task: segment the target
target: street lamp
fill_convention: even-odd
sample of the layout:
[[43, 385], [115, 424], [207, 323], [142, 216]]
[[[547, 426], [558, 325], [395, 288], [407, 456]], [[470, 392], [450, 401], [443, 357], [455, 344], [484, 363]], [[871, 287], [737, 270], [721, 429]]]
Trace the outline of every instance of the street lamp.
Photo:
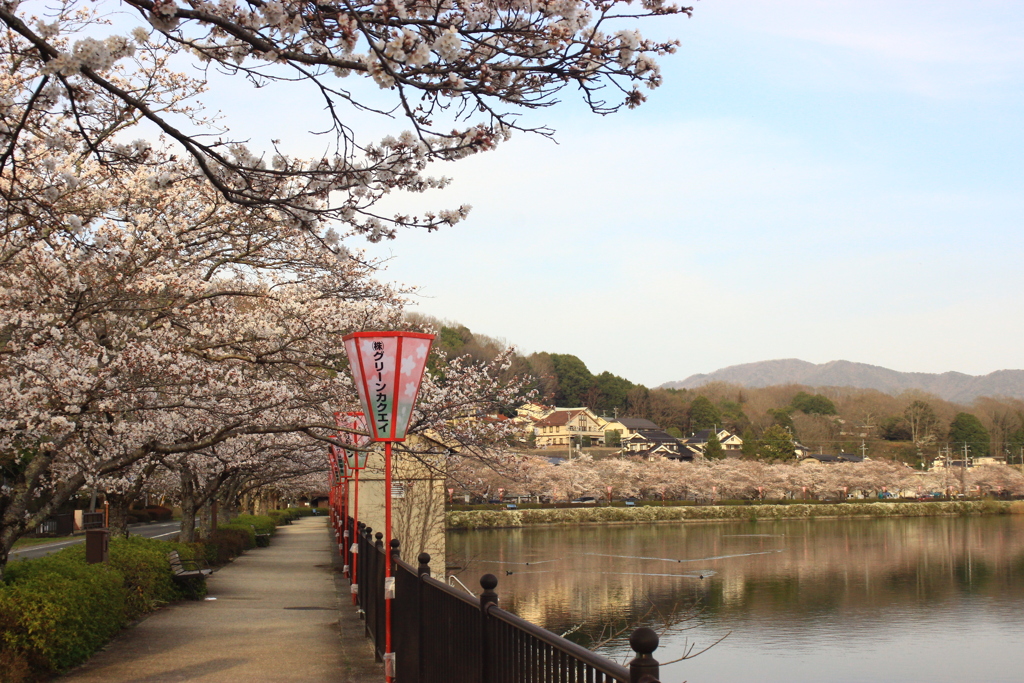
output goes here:
[[385, 562], [385, 676], [390, 683], [394, 675], [394, 654], [392, 650], [391, 605], [394, 579], [391, 575], [392, 501], [392, 480], [391, 464], [393, 442], [404, 442], [434, 335], [411, 332], [392, 331], [388, 332], [356, 332], [343, 337], [355, 385], [369, 425], [372, 441], [385, 443], [385, 551], [387, 555]]
[[[359, 514], [359, 472], [366, 466], [367, 452], [364, 447], [371, 441], [366, 433], [367, 429], [364, 412], [349, 412], [345, 413], [335, 413], [335, 423], [341, 429], [338, 439], [351, 448], [342, 448], [341, 452], [346, 473], [352, 473], [354, 490], [352, 533], [357, 533]], [[356, 605], [358, 592], [358, 575], [356, 559], [351, 559], [351, 566], [352, 602]], [[348, 549], [348, 557], [352, 558], [358, 554], [358, 539], [354, 539]], [[350, 536], [346, 518], [345, 539]], [[347, 508], [347, 489], [345, 496]]]

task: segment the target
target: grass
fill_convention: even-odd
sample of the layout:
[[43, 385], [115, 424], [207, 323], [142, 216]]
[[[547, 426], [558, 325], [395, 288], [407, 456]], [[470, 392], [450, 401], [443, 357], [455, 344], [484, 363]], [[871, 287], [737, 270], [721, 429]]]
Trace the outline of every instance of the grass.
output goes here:
[[73, 540], [77, 538], [84, 538], [84, 536], [64, 536], [60, 537], [38, 538], [21, 538], [14, 542], [13, 549], [36, 546], [51, 543], [55, 543]]

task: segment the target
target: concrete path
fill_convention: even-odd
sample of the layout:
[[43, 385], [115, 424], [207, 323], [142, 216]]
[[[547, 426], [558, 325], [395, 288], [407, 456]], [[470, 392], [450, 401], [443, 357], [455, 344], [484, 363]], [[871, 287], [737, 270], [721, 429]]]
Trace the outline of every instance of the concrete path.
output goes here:
[[375, 662], [372, 647], [351, 604], [346, 581], [339, 580], [326, 517], [307, 517], [279, 529], [268, 548], [252, 549], [208, 579], [209, 597], [217, 600], [187, 601], [166, 607], [124, 632], [84, 665], [58, 680], [72, 683], [160, 683], [182, 681], [238, 682], [383, 683], [383, 667]]

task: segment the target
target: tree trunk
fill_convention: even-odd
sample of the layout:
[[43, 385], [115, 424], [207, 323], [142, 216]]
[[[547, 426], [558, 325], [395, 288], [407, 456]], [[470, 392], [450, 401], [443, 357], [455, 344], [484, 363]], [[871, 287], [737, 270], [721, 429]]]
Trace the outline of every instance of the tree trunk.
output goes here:
[[181, 470], [181, 507], [182, 513], [179, 540], [183, 542], [190, 543], [195, 542], [195, 524], [196, 520], [197, 504], [194, 487], [190, 474], [186, 469]]
[[202, 538], [209, 538], [213, 530], [211, 505], [210, 498], [205, 498], [199, 508], [199, 520], [200, 534]]
[[183, 542], [190, 543], [195, 542], [196, 538], [195, 532], [196, 520], [196, 506], [193, 497], [183, 495], [181, 505], [182, 512], [179, 539]]
[[109, 504], [109, 513], [108, 528], [112, 538], [119, 537], [124, 538], [128, 536], [128, 524], [129, 508], [135, 497], [129, 495], [117, 493], [108, 493], [106, 497]]

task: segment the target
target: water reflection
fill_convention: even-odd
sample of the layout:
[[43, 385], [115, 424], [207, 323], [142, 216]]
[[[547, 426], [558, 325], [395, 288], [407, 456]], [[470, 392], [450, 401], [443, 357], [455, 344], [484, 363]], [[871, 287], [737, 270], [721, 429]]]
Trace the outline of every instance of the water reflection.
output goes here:
[[[658, 658], [665, 661], [679, 655], [686, 641], [702, 646], [731, 631], [730, 638], [700, 657], [665, 667], [665, 681], [898, 681], [1024, 681], [1018, 657], [1024, 634], [1024, 516], [858, 520], [791, 520], [774, 522], [545, 528], [450, 533], [448, 562], [465, 567], [460, 576], [471, 587], [482, 573], [496, 573], [502, 606], [559, 634], [582, 624], [570, 637], [585, 644], [634, 620], [657, 622], [686, 615], [698, 603], [704, 612], [691, 631], [679, 627], [664, 637]], [[621, 638], [604, 649], [614, 656], [627, 651]]]

